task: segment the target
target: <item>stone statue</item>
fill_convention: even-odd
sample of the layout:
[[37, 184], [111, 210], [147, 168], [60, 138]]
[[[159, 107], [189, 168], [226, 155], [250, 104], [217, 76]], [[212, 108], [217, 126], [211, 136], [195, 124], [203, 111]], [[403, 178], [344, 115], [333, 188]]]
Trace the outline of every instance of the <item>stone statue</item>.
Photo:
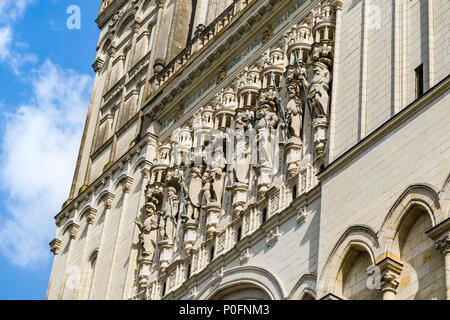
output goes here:
[[251, 153], [249, 141], [249, 137], [244, 135], [236, 137], [236, 160], [233, 169], [235, 177], [235, 181], [238, 182], [248, 184], [249, 180], [250, 163], [251, 157]]
[[203, 164], [196, 164], [191, 168], [190, 173], [191, 177], [190, 178], [189, 187], [187, 187], [185, 183], [184, 177], [183, 175], [181, 179], [181, 183], [185, 196], [186, 212], [185, 214], [183, 210], [183, 218], [189, 222], [195, 222], [198, 220], [201, 203], [201, 196], [203, 181], [202, 183]]
[[179, 207], [179, 200], [176, 194], [176, 189], [172, 187], [168, 187], [168, 206], [163, 213], [162, 218], [161, 239], [170, 241], [168, 243], [173, 243], [176, 233], [177, 223], [177, 219]]
[[286, 118], [289, 128], [289, 132], [291, 136], [297, 140], [301, 139], [301, 135], [303, 116], [303, 107], [300, 100], [302, 85], [302, 80], [305, 85], [307, 85], [306, 79], [304, 78], [305, 70], [302, 70], [303, 74], [299, 76], [298, 72], [294, 71], [296, 67], [294, 67], [288, 71], [286, 75], [287, 81], [287, 90], [289, 99], [286, 108]]
[[225, 172], [227, 162], [224, 156], [223, 150], [219, 148], [215, 150], [214, 157], [211, 163], [205, 171], [203, 178], [204, 185], [203, 190], [203, 195], [206, 202], [208, 204], [215, 202], [221, 205], [224, 190]]
[[260, 94], [258, 111], [257, 112], [257, 116], [259, 119], [257, 127], [259, 129], [267, 128], [271, 130], [277, 127], [279, 120], [276, 111], [276, 103], [277, 99], [275, 92], [273, 88], [270, 88]]
[[309, 98], [311, 102], [311, 106], [313, 110], [314, 116], [317, 118], [324, 118], [328, 119], [329, 113], [329, 109], [330, 97], [328, 92], [331, 79], [330, 73], [327, 67], [324, 63], [318, 61], [314, 63], [312, 71], [313, 71], [312, 82], [309, 92]]
[[158, 217], [156, 214], [156, 206], [150, 202], [145, 205], [145, 218], [143, 222], [138, 218], [135, 219], [135, 222], [141, 232], [140, 237], [140, 242], [142, 250], [142, 256], [145, 258], [151, 258], [155, 251], [158, 233], [159, 229], [158, 222]]

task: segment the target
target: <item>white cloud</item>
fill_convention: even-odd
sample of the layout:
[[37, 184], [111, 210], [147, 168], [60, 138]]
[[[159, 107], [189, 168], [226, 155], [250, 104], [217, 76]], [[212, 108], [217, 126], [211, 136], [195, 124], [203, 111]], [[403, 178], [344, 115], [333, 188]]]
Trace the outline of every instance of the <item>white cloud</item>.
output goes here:
[[10, 57], [10, 49], [12, 41], [12, 32], [11, 27], [7, 26], [5, 27], [0, 28], [0, 61], [1, 61], [5, 60], [9, 55]]
[[29, 103], [15, 107], [16, 113], [6, 115], [6, 128], [1, 147], [0, 184], [8, 196], [7, 203], [8, 217], [3, 217], [0, 221], [0, 251], [15, 264], [24, 267], [39, 266], [50, 258], [48, 242], [55, 229], [53, 218], [68, 195], [90, 96], [92, 81], [90, 76], [63, 69], [48, 60], [39, 69], [34, 71], [31, 79], [33, 90]]
[[16, 20], [17, 18], [22, 16], [27, 6], [33, 2], [35, 1], [33, 0], [0, 0], [0, 22], [11, 22]]
[[27, 63], [38, 61], [35, 55], [23, 52], [24, 44], [15, 42], [13, 38], [13, 30], [11, 25], [15, 22], [17, 18], [22, 16], [27, 6], [35, 0], [17, 0], [13, 1], [9, 0], [0, 0], [0, 62], [6, 62], [11, 68], [16, 75], [21, 75], [20, 68]]

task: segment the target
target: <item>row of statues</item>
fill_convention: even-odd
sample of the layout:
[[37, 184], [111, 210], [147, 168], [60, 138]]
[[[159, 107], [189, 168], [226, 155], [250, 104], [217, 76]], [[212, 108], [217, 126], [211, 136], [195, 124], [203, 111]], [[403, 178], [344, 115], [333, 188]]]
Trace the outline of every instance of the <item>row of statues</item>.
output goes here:
[[[335, 13], [332, 1], [325, 1], [311, 15], [292, 28], [257, 60], [250, 64], [209, 103], [196, 112], [191, 121], [174, 130], [169, 142], [160, 144], [154, 161], [146, 191], [146, 201], [142, 216], [135, 221], [140, 230], [140, 267], [139, 276], [141, 287], [146, 286], [155, 254], [159, 252], [159, 269], [162, 273], [169, 265], [176, 249], [183, 249], [188, 256], [197, 241], [203, 234], [212, 239], [217, 232], [221, 216], [227, 209], [224, 204], [225, 186], [229, 191], [233, 219], [238, 219], [249, 203], [250, 190], [254, 190], [258, 199], [264, 199], [274, 179], [274, 172], [281, 158], [285, 157], [288, 178], [296, 176], [299, 172], [304, 144], [310, 144], [310, 158], [317, 163], [323, 163], [325, 153], [330, 110], [330, 91], [334, 43]], [[305, 129], [310, 131], [311, 142], [305, 140]], [[305, 114], [309, 114], [309, 122], [305, 122]]]

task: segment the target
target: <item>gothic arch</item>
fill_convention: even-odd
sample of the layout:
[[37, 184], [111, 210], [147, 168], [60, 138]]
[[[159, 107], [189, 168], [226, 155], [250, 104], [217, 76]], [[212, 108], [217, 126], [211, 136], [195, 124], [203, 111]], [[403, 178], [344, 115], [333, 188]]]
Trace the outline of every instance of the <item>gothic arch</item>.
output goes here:
[[348, 228], [337, 242], [327, 260], [322, 271], [317, 290], [319, 297], [321, 297], [329, 293], [335, 294], [338, 276], [348, 254], [354, 250], [362, 251], [368, 253], [372, 264], [375, 262], [376, 255], [379, 247], [378, 238], [373, 229], [364, 225], [356, 225]]
[[290, 300], [302, 300], [307, 296], [309, 296], [315, 299], [316, 297], [316, 292], [317, 276], [314, 274], [304, 274], [297, 283], [292, 290], [287, 299]]
[[427, 214], [431, 222], [432, 227], [445, 219], [441, 212], [441, 208], [438, 194], [434, 188], [428, 185], [423, 184], [419, 185], [413, 185], [408, 187], [394, 204], [390, 210], [383, 223], [379, 233], [381, 254], [390, 253], [400, 258], [400, 249], [398, 246], [394, 246], [394, 242], [398, 239], [399, 232], [404, 224], [404, 222], [411, 218], [411, 215], [415, 214], [417, 210], [413, 209], [419, 209]]
[[126, 30], [127, 25], [132, 21], [137, 21], [135, 20], [136, 14], [136, 10], [134, 9], [130, 9], [121, 16], [117, 23], [115, 28], [116, 32], [116, 39], [121, 42], [126, 37], [123, 37], [123, 34]]
[[67, 222], [64, 226], [61, 232], [61, 236], [64, 236], [65, 234], [72, 225], [76, 225], [76, 223], [72, 220], [71, 220]]
[[114, 35], [115, 31], [113, 30], [109, 30], [100, 40], [96, 48], [97, 50], [101, 50], [101, 55], [103, 55], [103, 54], [113, 42], [114, 38]]
[[81, 222], [86, 215], [93, 211], [97, 212], [95, 211], [98, 211], [90, 205], [85, 206], [82, 210], [81, 210], [79, 214], [79, 218], [78, 221]]
[[103, 190], [99, 195], [97, 199], [96, 205], [99, 206], [102, 202], [113, 201], [115, 197], [115, 195], [108, 190]]
[[449, 217], [450, 215], [450, 174], [449, 174], [439, 194], [442, 202], [442, 214], [444, 219]]
[[[156, 1], [154, 0], [148, 0], [144, 2], [143, 3], [137, 11], [136, 17], [137, 17], [141, 20], [143, 20], [146, 16], [146, 14], [150, 13], [156, 10], [157, 8]], [[152, 8], [151, 12], [147, 10], [150, 8]]]
[[222, 292], [229, 289], [233, 290], [234, 289], [241, 290], [247, 288], [254, 288], [266, 293], [269, 298], [273, 300], [284, 300], [286, 296], [285, 291], [277, 277], [266, 269], [254, 266], [245, 266], [243, 267], [237, 267], [223, 272], [223, 277], [218, 279], [214, 279], [207, 283], [207, 284], [201, 291], [196, 298], [196, 300], [207, 300], [218, 296]]

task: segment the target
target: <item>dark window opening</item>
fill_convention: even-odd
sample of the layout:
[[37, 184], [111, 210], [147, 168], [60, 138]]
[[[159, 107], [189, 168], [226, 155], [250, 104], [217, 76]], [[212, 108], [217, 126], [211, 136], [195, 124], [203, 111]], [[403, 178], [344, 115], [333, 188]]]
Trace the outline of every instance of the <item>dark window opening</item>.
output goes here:
[[262, 222], [264, 223], [267, 219], [267, 208], [264, 208], [262, 214]]
[[415, 69], [415, 77], [416, 95], [416, 99], [421, 98], [419, 97], [423, 96], [424, 90], [424, 85], [423, 68], [423, 64], [420, 65], [420, 66]]
[[187, 279], [191, 278], [190, 277], [191, 273], [191, 265], [190, 263], [187, 267], [187, 273], [186, 271]]
[[210, 250], [210, 261], [212, 261], [214, 259], [215, 249], [213, 245]]
[[164, 282], [162, 290], [162, 296], [164, 297], [166, 293], [167, 282]]
[[240, 226], [237, 231], [237, 242], [239, 242], [241, 240], [242, 236], [242, 229]]
[[297, 185], [293, 186], [292, 193], [292, 198], [293, 200], [297, 198], [297, 186], [295, 186]]

